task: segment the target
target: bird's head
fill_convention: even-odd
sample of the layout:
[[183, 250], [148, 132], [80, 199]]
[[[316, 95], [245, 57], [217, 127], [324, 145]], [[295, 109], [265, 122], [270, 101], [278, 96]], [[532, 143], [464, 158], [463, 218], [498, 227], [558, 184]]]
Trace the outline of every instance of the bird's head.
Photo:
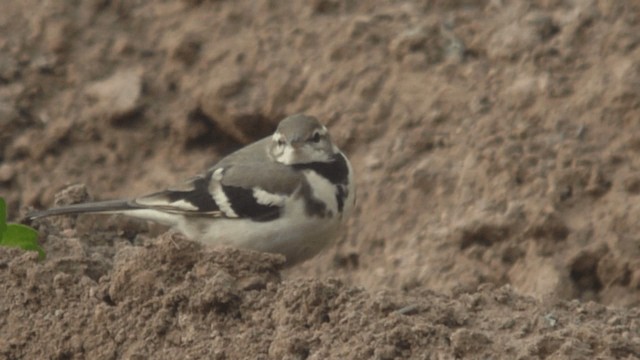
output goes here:
[[272, 136], [269, 151], [274, 160], [285, 165], [293, 165], [317, 162], [330, 162], [339, 150], [332, 142], [327, 128], [323, 125], [314, 117], [299, 114], [290, 116], [281, 121], [276, 131]]

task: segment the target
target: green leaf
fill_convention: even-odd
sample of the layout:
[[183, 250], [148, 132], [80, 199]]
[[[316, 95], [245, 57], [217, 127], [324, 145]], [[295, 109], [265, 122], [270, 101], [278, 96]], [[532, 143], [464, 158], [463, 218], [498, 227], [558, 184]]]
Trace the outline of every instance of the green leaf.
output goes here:
[[6, 224], [6, 218], [7, 220], [6, 211], [6, 205], [5, 201], [1, 196], [0, 199], [0, 242], [3, 237], [3, 235], [6, 230], [7, 225]]
[[25, 250], [38, 251], [40, 259], [44, 259], [46, 255], [43, 249], [38, 242], [38, 232], [30, 227], [19, 224], [7, 224], [5, 234], [0, 241], [0, 246], [14, 247], [18, 247]]
[[11, 223], [7, 224], [6, 220], [7, 216], [6, 211], [6, 204], [4, 199], [0, 197], [0, 246], [11, 247], [16, 247], [30, 251], [38, 251], [40, 260], [43, 260], [46, 256], [45, 252], [38, 242], [38, 232], [34, 229], [24, 225]]
[[6, 243], [7, 241], [28, 242], [37, 242], [38, 238], [38, 232], [30, 227], [20, 224], [7, 224], [5, 233], [2, 240], [2, 243]]

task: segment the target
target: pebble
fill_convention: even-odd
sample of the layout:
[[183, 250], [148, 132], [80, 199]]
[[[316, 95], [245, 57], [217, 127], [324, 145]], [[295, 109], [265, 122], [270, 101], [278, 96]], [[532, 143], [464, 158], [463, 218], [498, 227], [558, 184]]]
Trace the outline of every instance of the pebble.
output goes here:
[[87, 88], [87, 94], [91, 97], [96, 98], [98, 102], [94, 109], [99, 116], [103, 116], [112, 122], [119, 122], [129, 117], [139, 110], [142, 86], [142, 75], [140, 70], [135, 69], [119, 70], [109, 78], [101, 81], [95, 82]]

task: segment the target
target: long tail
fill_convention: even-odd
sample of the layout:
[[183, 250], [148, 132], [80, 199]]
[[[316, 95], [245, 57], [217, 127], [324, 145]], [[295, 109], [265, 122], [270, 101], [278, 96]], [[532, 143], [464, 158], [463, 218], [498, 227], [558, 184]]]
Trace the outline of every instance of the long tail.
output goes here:
[[105, 201], [85, 203], [71, 205], [39, 211], [32, 212], [26, 215], [26, 220], [30, 221], [39, 218], [51, 216], [76, 214], [87, 213], [106, 213], [119, 212], [129, 210], [140, 209], [141, 207], [128, 200], [113, 200], [111, 201]]

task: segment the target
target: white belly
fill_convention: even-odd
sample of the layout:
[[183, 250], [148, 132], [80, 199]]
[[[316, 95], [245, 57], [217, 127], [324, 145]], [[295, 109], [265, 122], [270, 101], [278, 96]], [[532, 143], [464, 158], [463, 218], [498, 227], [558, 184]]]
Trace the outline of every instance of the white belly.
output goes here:
[[207, 244], [226, 245], [266, 252], [283, 254], [287, 259], [287, 264], [291, 265], [305, 260], [314, 256], [329, 244], [336, 236], [341, 224], [341, 219], [338, 215], [328, 218], [310, 217], [306, 216], [302, 200], [298, 198], [285, 206], [285, 212], [282, 217], [272, 221], [260, 222], [244, 219], [205, 219], [197, 220], [192, 218], [191, 221], [180, 224], [175, 228], [190, 238]]

